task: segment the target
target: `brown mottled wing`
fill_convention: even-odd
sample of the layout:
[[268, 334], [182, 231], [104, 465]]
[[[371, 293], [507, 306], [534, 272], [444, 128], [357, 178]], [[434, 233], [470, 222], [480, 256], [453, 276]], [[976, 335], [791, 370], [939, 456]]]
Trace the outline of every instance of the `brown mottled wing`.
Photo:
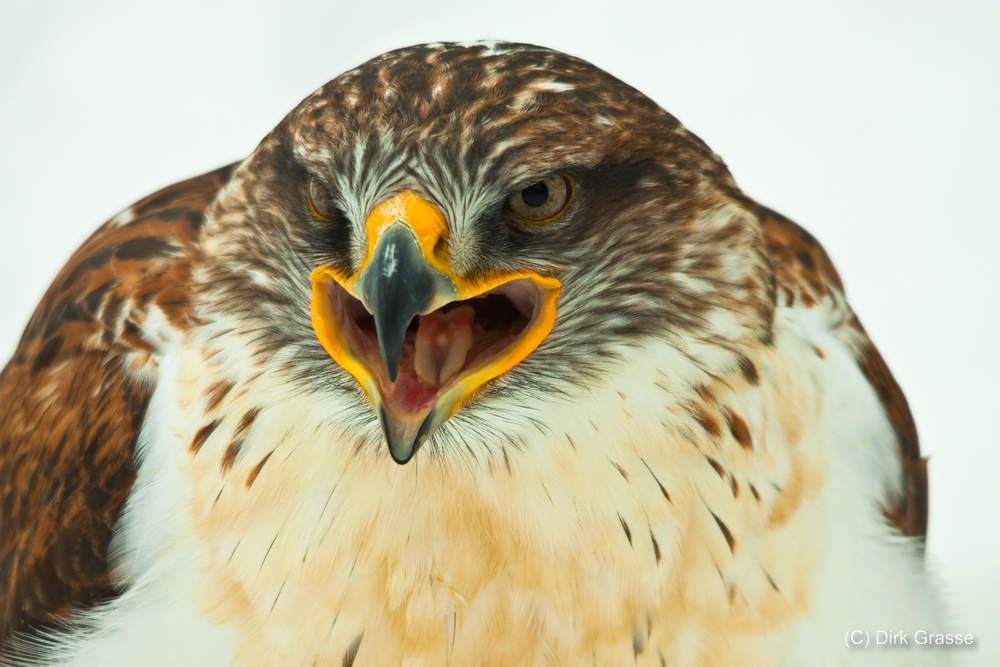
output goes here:
[[187, 293], [190, 255], [198, 236], [205, 210], [235, 169], [230, 166], [167, 188], [141, 201], [100, 228], [71, 258], [38, 306], [13, 357], [0, 376], [0, 576], [0, 645], [15, 632], [54, 623], [75, 609], [91, 606], [116, 594], [106, 561], [113, 525], [134, 481], [133, 450], [156, 379], [155, 344], [144, 338], [144, 322], [151, 305], [159, 306], [172, 326], [183, 328], [189, 320]]
[[854, 353], [860, 369], [875, 391], [896, 434], [904, 479], [903, 497], [890, 507], [883, 508], [885, 515], [904, 535], [921, 537], [926, 534], [928, 510], [928, 491], [926, 459], [921, 458], [917, 431], [904, 394], [856, 316], [847, 305], [841, 280], [828, 256], [813, 236], [790, 220], [764, 207], [759, 207], [757, 212], [763, 229], [764, 239], [775, 271], [777, 299], [780, 305], [798, 305], [810, 308], [824, 303], [844, 315], [835, 332]]

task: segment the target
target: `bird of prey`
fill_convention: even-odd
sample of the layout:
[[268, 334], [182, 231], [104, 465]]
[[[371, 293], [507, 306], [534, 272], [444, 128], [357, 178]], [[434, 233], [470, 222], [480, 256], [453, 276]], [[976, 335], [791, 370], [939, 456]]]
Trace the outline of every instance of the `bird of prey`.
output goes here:
[[245, 160], [151, 194], [108, 221], [75, 253], [40, 303], [0, 380], [0, 625], [5, 665], [334, 665], [338, 666], [750, 665], [941, 664], [940, 654], [853, 647], [851, 632], [938, 630], [939, 602], [922, 560], [927, 507], [927, 473], [905, 397], [849, 306], [834, 266], [812, 235], [743, 194], [718, 156], [667, 112], [634, 88], [580, 59], [533, 45], [485, 43], [423, 45], [386, 53], [332, 80], [293, 109]]

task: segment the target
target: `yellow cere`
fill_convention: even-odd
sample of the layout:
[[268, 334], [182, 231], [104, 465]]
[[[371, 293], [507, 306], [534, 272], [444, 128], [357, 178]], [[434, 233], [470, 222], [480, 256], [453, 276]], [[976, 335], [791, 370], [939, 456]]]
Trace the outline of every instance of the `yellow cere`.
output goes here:
[[340, 319], [346, 313], [334, 313], [326, 293], [328, 280], [335, 280], [357, 298], [354, 288], [358, 278], [368, 267], [382, 234], [390, 226], [398, 222], [406, 224], [413, 232], [428, 264], [450, 278], [455, 286], [459, 301], [472, 298], [514, 280], [529, 279], [541, 288], [542, 301], [529, 327], [510, 349], [496, 359], [461, 379], [441, 397], [441, 402], [454, 402], [449, 412], [454, 413], [465, 398], [486, 382], [508, 371], [534, 350], [551, 331], [556, 317], [555, 303], [562, 287], [559, 280], [528, 271], [493, 274], [478, 280], [468, 280], [452, 272], [448, 264], [447, 247], [448, 229], [445, 217], [436, 207], [414, 192], [403, 191], [378, 205], [366, 219], [367, 243], [366, 253], [360, 269], [355, 275], [346, 277], [332, 267], [320, 266], [310, 275], [313, 283], [312, 318], [318, 337], [334, 360], [358, 379], [369, 398], [374, 404], [377, 391], [376, 374], [349, 350], [340, 330]]

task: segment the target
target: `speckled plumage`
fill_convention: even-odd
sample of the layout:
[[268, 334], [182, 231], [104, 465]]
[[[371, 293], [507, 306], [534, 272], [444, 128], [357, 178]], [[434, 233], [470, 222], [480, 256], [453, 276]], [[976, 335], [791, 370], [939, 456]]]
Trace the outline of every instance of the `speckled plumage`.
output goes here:
[[[0, 518], [0, 617], [12, 665], [46, 654], [65, 665], [115, 664], [115, 655], [144, 655], [143, 664], [489, 665], [596, 664], [702, 665], [741, 664], [843, 664], [842, 625], [854, 618], [937, 619], [934, 594], [922, 570], [920, 538], [927, 528], [927, 478], [906, 400], [846, 301], [834, 265], [809, 233], [743, 195], [718, 157], [647, 97], [581, 60], [536, 47], [502, 44], [419, 46], [386, 54], [330, 82], [291, 112], [246, 161], [152, 194], [106, 224], [72, 258], [39, 307], [0, 382]], [[433, 201], [447, 217], [450, 268], [464, 277], [525, 268], [563, 281], [554, 330], [528, 358], [489, 384], [437, 431], [409, 465], [390, 460], [374, 415], [353, 377], [334, 363], [316, 338], [309, 319], [309, 271], [321, 264], [356, 270], [364, 245], [364, 219], [374, 206], [405, 187]], [[506, 195], [555, 170], [573, 175], [577, 196], [564, 218], [542, 228], [519, 224], [501, 214]], [[330, 222], [311, 217], [305, 193], [309, 177], [322, 181], [341, 214]], [[31, 639], [40, 628], [66, 630], [54, 640]], [[844, 597], [851, 584], [869, 591]]]

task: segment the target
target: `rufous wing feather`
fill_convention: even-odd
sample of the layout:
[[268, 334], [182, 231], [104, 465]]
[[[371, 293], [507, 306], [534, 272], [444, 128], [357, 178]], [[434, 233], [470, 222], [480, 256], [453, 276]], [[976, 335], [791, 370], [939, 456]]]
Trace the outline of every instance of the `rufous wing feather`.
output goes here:
[[101, 227], [71, 258], [38, 306], [11, 360], [0, 377], [0, 644], [14, 633], [42, 627], [69, 618], [74, 610], [85, 608], [118, 594], [108, 566], [108, 549], [115, 522], [135, 478], [134, 449], [157, 376], [157, 340], [148, 333], [147, 314], [158, 307], [169, 326], [183, 330], [192, 320], [188, 305], [189, 263], [206, 209], [236, 168], [232, 165], [166, 188], [144, 199]]
[[903, 477], [903, 495], [882, 510], [886, 517], [902, 534], [915, 537], [926, 535], [928, 504], [927, 460], [921, 457], [917, 430], [905, 396], [882, 357], [868, 336], [857, 317], [846, 303], [842, 282], [826, 252], [814, 237], [794, 222], [765, 207], [758, 207], [758, 215], [763, 231], [765, 243], [775, 271], [776, 295], [780, 305], [831, 308], [837, 311], [832, 319], [838, 323], [834, 333], [853, 351], [860, 369], [874, 390], [896, 435]]

